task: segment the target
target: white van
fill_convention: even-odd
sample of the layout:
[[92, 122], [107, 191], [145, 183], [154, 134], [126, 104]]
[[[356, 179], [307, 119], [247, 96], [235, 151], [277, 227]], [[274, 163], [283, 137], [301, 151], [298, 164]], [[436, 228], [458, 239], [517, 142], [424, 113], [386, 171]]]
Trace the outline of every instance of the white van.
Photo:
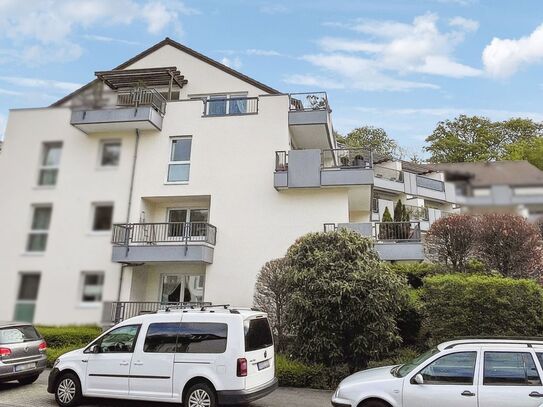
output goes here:
[[220, 308], [206, 307], [196, 310], [173, 310], [138, 316], [124, 321], [107, 331], [86, 347], [63, 355], [57, 360], [49, 377], [48, 392], [55, 394], [56, 402], [63, 407], [76, 405], [84, 396], [183, 403], [183, 407], [214, 407], [218, 405], [243, 404], [261, 398], [274, 391], [278, 384], [275, 374], [273, 340], [266, 313], [245, 309], [232, 309], [225, 305]]

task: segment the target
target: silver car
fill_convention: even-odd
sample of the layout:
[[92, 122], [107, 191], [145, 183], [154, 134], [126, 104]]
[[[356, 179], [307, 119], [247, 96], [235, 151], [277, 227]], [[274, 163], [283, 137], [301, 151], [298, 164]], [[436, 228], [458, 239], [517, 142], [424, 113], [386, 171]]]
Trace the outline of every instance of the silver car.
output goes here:
[[30, 323], [4, 322], [0, 322], [0, 382], [17, 380], [22, 384], [30, 384], [36, 381], [46, 367], [46, 351], [47, 345], [43, 338], [35, 328]]

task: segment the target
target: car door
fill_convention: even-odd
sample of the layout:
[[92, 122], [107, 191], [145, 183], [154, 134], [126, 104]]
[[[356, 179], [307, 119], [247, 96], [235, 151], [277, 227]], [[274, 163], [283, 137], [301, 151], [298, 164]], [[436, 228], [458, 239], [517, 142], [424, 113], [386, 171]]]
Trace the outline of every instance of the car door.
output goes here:
[[138, 343], [135, 350], [130, 369], [129, 390], [129, 397], [161, 400], [172, 398], [172, 389], [174, 361], [177, 339], [181, 317], [177, 313], [165, 320], [157, 322], [151, 322], [142, 326], [142, 336], [143, 340]]
[[[403, 407], [437, 406], [442, 407], [477, 407], [477, 384], [476, 377], [478, 372], [476, 368], [478, 351], [452, 351], [446, 354], [442, 353], [424, 366], [413, 371], [404, 381], [403, 396]], [[418, 384], [415, 378], [420, 374], [423, 382]]]
[[85, 381], [85, 394], [116, 397], [128, 396], [128, 385], [130, 365], [132, 358], [134, 346], [137, 341], [140, 325], [128, 325], [115, 328], [101, 337], [85, 350], [87, 359], [82, 360], [87, 362], [86, 376]]
[[537, 407], [543, 404], [543, 387], [541, 379], [541, 372], [536, 365], [533, 351], [527, 348], [522, 349], [502, 351], [492, 350], [484, 351], [479, 384], [479, 407]]

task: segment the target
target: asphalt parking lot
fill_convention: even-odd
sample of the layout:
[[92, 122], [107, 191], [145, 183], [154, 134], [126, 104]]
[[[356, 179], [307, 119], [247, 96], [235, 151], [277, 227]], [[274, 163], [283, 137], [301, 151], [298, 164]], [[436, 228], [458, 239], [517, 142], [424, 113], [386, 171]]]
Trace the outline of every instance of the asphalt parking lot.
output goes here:
[[[14, 382], [0, 384], [0, 407], [48, 407], [57, 406], [53, 395], [47, 393], [46, 388], [47, 379], [49, 372], [45, 371], [40, 377], [36, 383], [24, 386]], [[329, 407], [332, 392], [306, 389], [280, 388], [272, 394], [250, 405], [254, 407]], [[132, 407], [167, 407], [173, 405], [168, 403], [130, 402], [119, 400], [89, 399], [84, 401], [82, 406], [87, 407], [118, 407], [130, 405]]]

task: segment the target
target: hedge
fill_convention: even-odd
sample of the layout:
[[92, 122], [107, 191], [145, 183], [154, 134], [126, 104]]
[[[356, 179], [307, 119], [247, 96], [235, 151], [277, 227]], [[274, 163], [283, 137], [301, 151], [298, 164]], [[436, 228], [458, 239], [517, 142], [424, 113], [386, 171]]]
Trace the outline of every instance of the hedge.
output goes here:
[[456, 274], [429, 277], [425, 279], [421, 297], [424, 305], [423, 312], [425, 316], [424, 328], [431, 336], [433, 343], [457, 337], [470, 336], [537, 336], [543, 334], [543, 289], [533, 280], [518, 280], [496, 276]]

